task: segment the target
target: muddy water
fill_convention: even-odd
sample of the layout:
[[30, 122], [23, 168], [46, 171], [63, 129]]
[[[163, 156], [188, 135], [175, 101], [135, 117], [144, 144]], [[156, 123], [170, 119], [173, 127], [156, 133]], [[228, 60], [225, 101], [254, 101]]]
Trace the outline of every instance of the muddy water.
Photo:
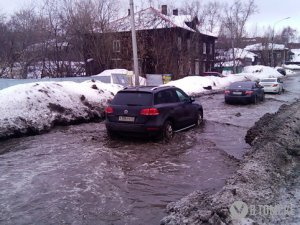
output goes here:
[[178, 200], [196, 189], [214, 193], [224, 185], [224, 180], [236, 170], [238, 162], [235, 158], [241, 158], [248, 148], [243, 139], [248, 128], [253, 125], [258, 118], [267, 112], [274, 112], [284, 103], [294, 101], [299, 95], [299, 84], [298, 80], [291, 79], [286, 82], [291, 86], [285, 94], [281, 96], [268, 95], [265, 103], [256, 105], [232, 106], [224, 104], [223, 95], [205, 96], [197, 100], [204, 105], [206, 122], [204, 127], [179, 133], [170, 144], [133, 139], [108, 140], [103, 123], [86, 124], [55, 129], [50, 133], [42, 135], [16, 139], [0, 142], [0, 152], [6, 152], [0, 156], [0, 224], [89, 224], [159, 224], [160, 219], [164, 216], [164, 210], [167, 203]]
[[[210, 192], [214, 192], [222, 187], [226, 178], [236, 169], [237, 161], [217, 146], [210, 137], [214, 135], [214, 130], [219, 131], [223, 125], [207, 122], [204, 127], [179, 133], [171, 144], [151, 141], [120, 139], [111, 141], [106, 136], [103, 124], [87, 124], [56, 129], [50, 133], [43, 135], [10, 140], [0, 143], [0, 148], [10, 151], [0, 155], [0, 224], [159, 224], [160, 219], [164, 216], [164, 210], [167, 203], [177, 200], [191, 192], [198, 189]], [[202, 134], [207, 131], [207, 135]]]

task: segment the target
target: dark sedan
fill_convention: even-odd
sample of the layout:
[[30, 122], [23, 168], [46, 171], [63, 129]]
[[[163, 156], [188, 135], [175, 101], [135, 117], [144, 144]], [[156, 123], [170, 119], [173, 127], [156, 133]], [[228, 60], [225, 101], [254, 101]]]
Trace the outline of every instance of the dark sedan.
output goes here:
[[247, 81], [243, 82], [236, 82], [231, 84], [225, 91], [225, 103], [234, 103], [238, 102], [245, 103], [252, 103], [256, 104], [259, 101], [264, 101], [265, 96], [264, 94], [264, 90], [262, 86], [255, 82]]

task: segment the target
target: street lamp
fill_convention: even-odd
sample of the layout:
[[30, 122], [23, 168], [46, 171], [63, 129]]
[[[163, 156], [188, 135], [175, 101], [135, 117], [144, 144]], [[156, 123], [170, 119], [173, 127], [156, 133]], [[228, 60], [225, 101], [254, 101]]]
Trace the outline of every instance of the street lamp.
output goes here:
[[274, 41], [275, 29], [275, 25], [284, 20], [286, 20], [290, 18], [291, 17], [288, 17], [284, 18], [275, 22], [273, 26], [272, 33], [272, 40], [271, 55], [271, 65], [272, 67], [276, 66], [274, 64]]
[[139, 85], [139, 78], [138, 63], [137, 48], [136, 33], [135, 29], [134, 12], [134, 5], [133, 0], [130, 0], [130, 6], [131, 24], [132, 38], [133, 54], [134, 64], [135, 82], [135, 86], [138, 87]]

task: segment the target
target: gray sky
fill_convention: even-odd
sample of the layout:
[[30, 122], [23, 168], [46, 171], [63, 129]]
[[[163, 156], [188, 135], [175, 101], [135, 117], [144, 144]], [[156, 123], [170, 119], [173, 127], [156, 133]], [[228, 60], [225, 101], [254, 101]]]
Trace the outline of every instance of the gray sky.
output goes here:
[[[300, 0], [255, 0], [259, 10], [257, 14], [251, 17], [247, 26], [250, 33], [254, 32], [256, 25], [260, 31], [261, 30], [269, 26], [273, 27], [276, 22], [286, 17], [290, 17], [290, 19], [284, 20], [276, 24], [275, 31], [282, 29], [282, 27], [290, 26], [295, 29], [297, 29], [300, 35]], [[15, 11], [26, 5], [32, 3], [33, 5], [37, 4], [41, 2], [41, 0], [0, 0], [0, 12], [10, 14]], [[173, 5], [175, 4], [178, 8], [186, 1], [180, 0], [153, 0], [153, 2], [161, 4]], [[123, 8], [129, 8], [129, 0], [120, 0], [123, 4]], [[134, 0], [135, 4], [137, 5], [141, 4], [142, 0]], [[218, 0], [221, 2], [232, 2], [232, 0]], [[202, 0], [202, 2], [209, 1], [207, 0]]]

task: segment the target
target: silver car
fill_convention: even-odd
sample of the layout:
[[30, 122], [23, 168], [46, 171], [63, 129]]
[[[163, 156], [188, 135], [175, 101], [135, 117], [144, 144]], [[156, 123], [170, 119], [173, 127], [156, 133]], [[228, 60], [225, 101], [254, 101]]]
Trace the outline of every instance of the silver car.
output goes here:
[[262, 86], [263, 86], [265, 94], [266, 93], [274, 93], [281, 94], [284, 90], [283, 86], [283, 82], [279, 79], [281, 78], [269, 78], [265, 79], [263, 79], [258, 83]]

